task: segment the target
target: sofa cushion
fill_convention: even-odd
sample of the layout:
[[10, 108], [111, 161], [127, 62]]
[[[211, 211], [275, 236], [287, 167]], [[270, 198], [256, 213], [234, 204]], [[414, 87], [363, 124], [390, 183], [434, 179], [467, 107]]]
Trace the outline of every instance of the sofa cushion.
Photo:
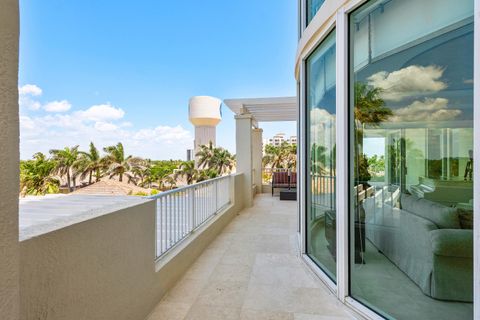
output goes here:
[[401, 205], [402, 209], [410, 212], [416, 215], [431, 221], [436, 224], [439, 228], [448, 229], [460, 229], [460, 222], [458, 216], [457, 209], [455, 208], [447, 207], [441, 204], [437, 203], [421, 198], [415, 196], [402, 193], [401, 198]]
[[433, 252], [435, 255], [451, 257], [468, 258], [473, 258], [473, 230], [451, 229], [438, 229], [436, 230], [430, 231], [431, 243]]
[[460, 224], [462, 229], [473, 229], [473, 210], [469, 210], [460, 208], [458, 208], [458, 213]]

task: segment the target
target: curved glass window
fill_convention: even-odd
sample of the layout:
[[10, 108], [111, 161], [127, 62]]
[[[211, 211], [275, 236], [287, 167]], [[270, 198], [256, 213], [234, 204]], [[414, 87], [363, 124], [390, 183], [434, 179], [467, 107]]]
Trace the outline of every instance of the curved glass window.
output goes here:
[[312, 54], [306, 61], [306, 82], [307, 94], [306, 109], [307, 139], [307, 166], [306, 170], [307, 184], [307, 217], [306, 221], [307, 253], [335, 282], [336, 274], [336, 229], [335, 184], [335, 154], [336, 150], [335, 125], [336, 103], [336, 61], [335, 32], [332, 32]]
[[473, 165], [473, 0], [447, 1], [377, 0], [368, 2], [350, 15], [350, 193], [350, 290], [351, 296], [387, 318], [406, 319], [472, 319], [473, 313]]
[[307, 0], [307, 11], [306, 9], [307, 17], [307, 26], [315, 16], [318, 11], [325, 1], [326, 0]]

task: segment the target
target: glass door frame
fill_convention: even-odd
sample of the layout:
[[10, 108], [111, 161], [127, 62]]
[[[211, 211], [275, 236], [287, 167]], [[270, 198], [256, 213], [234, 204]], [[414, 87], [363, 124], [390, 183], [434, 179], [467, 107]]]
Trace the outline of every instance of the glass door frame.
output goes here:
[[[474, 196], [474, 212], [480, 212], [480, 199], [478, 195], [480, 195], [480, 167], [478, 164], [480, 157], [480, 146], [478, 142], [480, 140], [480, 61], [479, 63], [480, 55], [480, 0], [474, 0], [474, 59], [476, 59], [474, 62], [474, 141], [478, 141], [474, 146], [474, 159], [478, 159], [474, 165], [474, 193], [477, 197]], [[480, 275], [478, 271], [480, 270], [480, 219], [476, 218], [474, 221], [474, 318], [476, 319], [480, 318]]]
[[[307, 141], [307, 134], [309, 130], [306, 118], [307, 106], [306, 101], [307, 95], [306, 62], [307, 58], [311, 56], [315, 50], [330, 34], [335, 28], [336, 23], [335, 19], [331, 19], [327, 24], [320, 34], [319, 33], [307, 52], [302, 57], [300, 68], [300, 76], [301, 82], [299, 93], [300, 97], [299, 102], [300, 118], [299, 125], [301, 141], [300, 146], [300, 169], [302, 174], [300, 176], [300, 184], [301, 188], [299, 194], [302, 204], [300, 207], [300, 216], [301, 222], [300, 226], [301, 254], [303, 259], [306, 263], [328, 287], [334, 294], [338, 295], [338, 286], [313, 260], [307, 253], [306, 247], [307, 239], [306, 224], [307, 226], [307, 205], [306, 201], [307, 197], [306, 191], [308, 190], [307, 185], [309, 176], [307, 172], [309, 167], [307, 164], [307, 153], [308, 146], [306, 145]], [[339, 251], [338, 234], [337, 235], [337, 274], [339, 261], [338, 255]], [[337, 211], [337, 231], [338, 229], [338, 213]], [[336, 204], [338, 204], [338, 191], [337, 193]], [[337, 73], [338, 75], [338, 63], [336, 63]], [[306, 0], [302, 0], [304, 5], [306, 5]], [[336, 133], [338, 132], [338, 124], [337, 126]], [[336, 170], [339, 167], [337, 162]], [[336, 156], [338, 160], [338, 150]], [[336, 53], [336, 58], [338, 57], [338, 53]], [[336, 108], [339, 106], [337, 102]], [[336, 40], [339, 38], [336, 35]]]
[[[350, 236], [350, 211], [349, 182], [350, 176], [349, 156], [350, 152], [349, 113], [349, 62], [349, 14], [369, 0], [353, 0], [338, 9], [322, 30], [311, 39], [306, 51], [302, 52], [299, 73], [300, 84], [299, 93], [299, 130], [301, 141], [299, 145], [300, 167], [300, 182], [299, 198], [302, 202], [299, 206], [301, 255], [305, 262], [336, 295], [338, 299], [366, 318], [371, 319], [383, 319], [381, 316], [351, 297], [350, 292], [350, 249], [352, 240]], [[306, 124], [306, 60], [315, 49], [330, 33], [334, 27], [336, 31], [336, 137], [337, 141], [336, 160], [337, 188], [336, 198], [337, 218], [337, 284], [333, 283], [330, 279], [306, 254], [306, 176], [306, 150], [305, 139], [307, 131]], [[474, 55], [475, 59], [474, 68], [474, 141], [480, 141], [480, 0], [473, 0], [475, 5], [474, 12]], [[474, 220], [474, 319], [480, 318], [480, 218]], [[480, 165], [474, 165], [474, 195], [480, 195], [480, 171]], [[480, 143], [474, 143], [474, 159], [477, 159], [476, 164], [480, 163]], [[480, 196], [474, 198], [474, 211], [480, 213]], [[303, 5], [301, 16], [303, 22], [306, 0], [301, 0]]]

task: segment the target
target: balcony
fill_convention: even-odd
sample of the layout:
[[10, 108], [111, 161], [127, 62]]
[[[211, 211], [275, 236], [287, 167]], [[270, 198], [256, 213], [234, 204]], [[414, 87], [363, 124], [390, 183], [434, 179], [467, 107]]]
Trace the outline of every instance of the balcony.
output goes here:
[[308, 268], [302, 261], [299, 255], [297, 228], [296, 201], [280, 201], [278, 197], [267, 194], [261, 194], [256, 196], [252, 207], [241, 211], [207, 248], [172, 289], [168, 291], [160, 303], [155, 308], [147, 320], [170, 319], [348, 319], [353, 318], [336, 298]]
[[301, 260], [299, 255], [297, 210], [296, 201], [280, 201], [278, 197], [260, 193], [254, 198], [252, 207], [244, 207], [243, 173], [203, 182], [150, 198], [90, 196], [75, 195], [21, 203], [20, 218], [23, 224], [20, 246], [21, 260], [21, 310], [23, 319], [265, 319], [323, 319], [328, 316], [337, 319], [353, 318], [346, 309]]

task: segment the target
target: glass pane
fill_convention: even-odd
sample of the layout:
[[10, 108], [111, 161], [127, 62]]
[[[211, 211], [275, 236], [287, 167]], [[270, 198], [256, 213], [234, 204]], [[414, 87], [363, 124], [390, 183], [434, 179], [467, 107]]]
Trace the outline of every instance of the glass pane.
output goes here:
[[318, 11], [322, 5], [325, 1], [326, 0], [307, 0], [307, 26], [315, 16]]
[[351, 296], [387, 318], [406, 319], [471, 319], [473, 315], [473, 176], [473, 0], [446, 1], [378, 0], [368, 2], [350, 15], [350, 177], [350, 264], [350, 284]]
[[332, 32], [313, 53], [306, 61], [307, 105], [307, 192], [307, 253], [335, 282], [336, 268], [336, 219], [335, 196], [335, 154], [336, 150], [335, 125], [336, 101], [335, 32]]

